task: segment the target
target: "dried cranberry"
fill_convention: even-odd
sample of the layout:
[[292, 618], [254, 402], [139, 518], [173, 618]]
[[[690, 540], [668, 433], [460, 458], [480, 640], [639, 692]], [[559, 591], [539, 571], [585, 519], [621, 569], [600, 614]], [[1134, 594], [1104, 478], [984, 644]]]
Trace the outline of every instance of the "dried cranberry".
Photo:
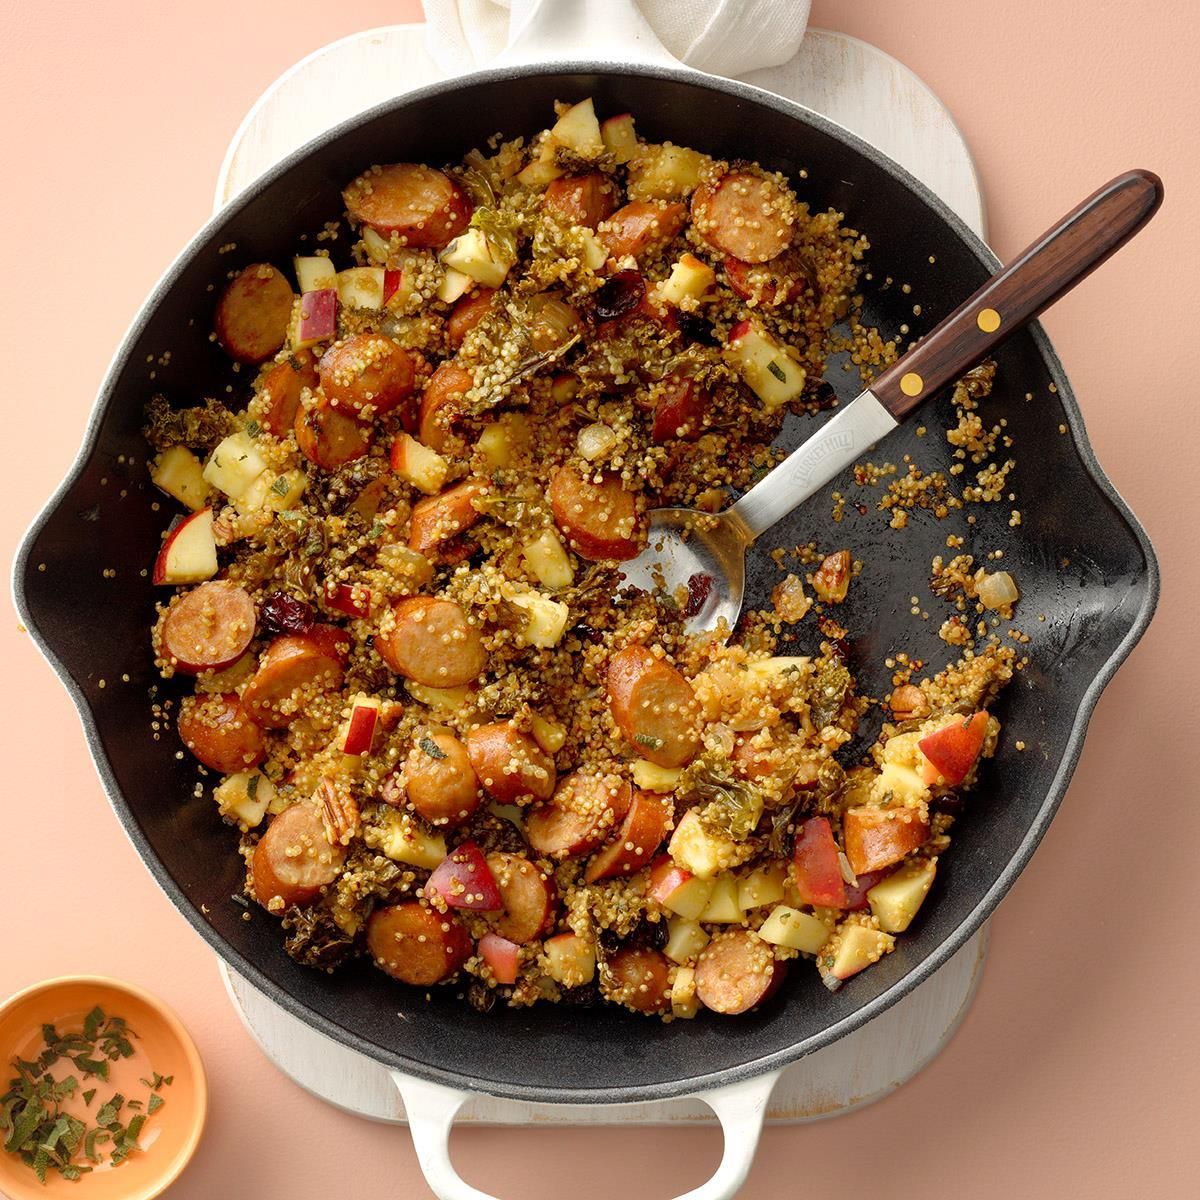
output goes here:
[[598, 985], [593, 982], [572, 987], [563, 988], [560, 993], [561, 1002], [575, 1007], [589, 1008], [598, 1005], [602, 998]]
[[607, 280], [595, 294], [595, 314], [598, 320], [605, 321], [615, 320], [628, 314], [640, 305], [645, 295], [645, 285], [641, 273], [635, 270], [625, 270], [616, 273]]
[[715, 581], [713, 576], [707, 574], [695, 573], [689, 577], [687, 583], [688, 595], [683, 614], [685, 619], [693, 617], [701, 611], [712, 590]]
[[687, 341], [713, 346], [717, 344], [715, 335], [711, 325], [706, 319], [696, 313], [686, 312], [681, 310], [674, 314], [681, 333]]
[[269, 594], [261, 603], [259, 613], [259, 625], [261, 630], [269, 635], [300, 634], [306, 633], [314, 625], [315, 617], [313, 607], [306, 602], [278, 591]]

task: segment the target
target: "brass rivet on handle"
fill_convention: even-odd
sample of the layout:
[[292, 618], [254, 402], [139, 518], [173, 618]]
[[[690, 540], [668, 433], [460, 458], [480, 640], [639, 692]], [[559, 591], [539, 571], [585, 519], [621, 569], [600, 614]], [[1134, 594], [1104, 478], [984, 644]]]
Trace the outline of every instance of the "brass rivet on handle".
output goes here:
[[984, 308], [979, 313], [977, 317], [977, 324], [979, 329], [986, 333], [991, 333], [996, 331], [1001, 325], [1001, 318], [999, 313], [995, 309], [989, 308]]
[[900, 383], [901, 390], [906, 396], [914, 397], [920, 394], [923, 389], [924, 385], [922, 377], [918, 374], [914, 372], [909, 372], [902, 376]]

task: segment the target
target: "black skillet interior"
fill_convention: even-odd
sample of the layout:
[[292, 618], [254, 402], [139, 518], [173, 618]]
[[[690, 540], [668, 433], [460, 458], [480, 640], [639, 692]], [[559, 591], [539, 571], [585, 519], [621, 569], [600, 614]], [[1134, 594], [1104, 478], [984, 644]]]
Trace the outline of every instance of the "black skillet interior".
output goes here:
[[[1003, 347], [987, 419], [1006, 422], [1013, 441], [1015, 502], [972, 506], [974, 530], [961, 512], [942, 522], [921, 511], [899, 532], [876, 507], [880, 491], [836, 482], [850, 504], [835, 524], [829, 488], [769, 535], [770, 545], [850, 546], [865, 565], [842, 615], [852, 632], [853, 666], [868, 692], [888, 691], [887, 655], [904, 649], [937, 668], [951, 657], [935, 631], [952, 610], [928, 592], [930, 560], [958, 532], [977, 555], [1000, 549], [1023, 594], [1016, 624], [1030, 634], [1029, 663], [999, 707], [1007, 732], [966, 815], [920, 923], [891, 956], [831, 996], [809, 964], [797, 963], [780, 998], [759, 1014], [664, 1024], [608, 1009], [586, 1012], [553, 1006], [480, 1015], [445, 988], [428, 1000], [363, 964], [332, 977], [299, 968], [284, 954], [276, 921], [257, 910], [249, 923], [231, 897], [242, 885], [234, 833], [220, 822], [208, 793], [195, 799], [196, 769], [179, 758], [173, 729], [152, 733], [147, 689], [155, 682], [147, 634], [156, 598], [146, 574], [173, 506], [147, 483], [142, 406], [159, 389], [180, 405], [214, 394], [242, 404], [250, 385], [208, 340], [213, 293], [229, 269], [257, 259], [286, 264], [300, 242], [340, 216], [339, 186], [367, 163], [399, 160], [452, 161], [499, 129], [509, 136], [545, 127], [554, 100], [594, 96], [601, 115], [632, 110], [643, 137], [687, 143], [719, 156], [754, 159], [787, 173], [813, 208], [836, 207], [871, 238], [866, 316], [888, 336], [925, 331], [990, 273], [991, 257], [921, 187], [835, 126], [739, 84], [702, 85], [668, 74], [581, 71], [493, 77], [427, 91], [379, 110], [284, 165], [200, 237], [155, 293], [112, 372], [77, 472], [33, 529], [16, 566], [17, 603], [80, 705], [95, 757], [119, 816], [168, 895], [217, 952], [281, 1003], [330, 1035], [410, 1073], [508, 1096], [564, 1101], [653, 1099], [730, 1081], [818, 1048], [878, 1012], [943, 962], [989, 912], [1032, 852], [1066, 785], [1095, 696], [1150, 619], [1157, 590], [1157, 571], [1147, 538], [1096, 467], [1061, 369], [1041, 333], [1023, 332]], [[874, 455], [897, 463], [907, 453], [925, 470], [950, 466], [942, 429], [951, 409], [944, 394]], [[750, 573], [750, 602], [762, 603], [780, 574], [760, 550]], [[857, 393], [857, 377], [834, 366], [828, 377], [844, 401]], [[797, 651], [815, 648], [819, 634], [808, 621], [797, 628]], [[794, 445], [819, 419], [792, 420], [784, 439]], [[345, 226], [334, 257], [349, 255]], [[909, 614], [913, 595], [930, 618]]]

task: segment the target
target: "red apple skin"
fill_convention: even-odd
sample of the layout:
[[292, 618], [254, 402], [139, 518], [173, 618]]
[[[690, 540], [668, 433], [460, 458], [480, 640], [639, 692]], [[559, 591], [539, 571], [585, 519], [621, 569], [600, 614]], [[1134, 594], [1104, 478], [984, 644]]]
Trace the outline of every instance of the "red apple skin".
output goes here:
[[849, 911], [862, 911], [869, 907], [867, 892], [893, 872], [889, 867], [856, 875], [857, 882], [855, 885], [845, 884], [846, 898], [845, 908]]
[[982, 750], [988, 724], [987, 712], [981, 711], [964, 720], [956, 720], [923, 738], [917, 745], [936, 773], [932, 779], [928, 778], [930, 771], [924, 772], [927, 782], [934, 783], [940, 775], [946, 787], [958, 787], [970, 772]]
[[347, 584], [339, 584], [326, 592], [326, 603], [329, 608], [348, 616], [365, 619], [370, 613], [371, 593], [365, 589]]
[[356, 705], [352, 710], [343, 746], [343, 753], [350, 755], [368, 754], [371, 748], [378, 719], [378, 709], [368, 705]]
[[152, 574], [152, 584], [157, 585], [167, 585], [173, 583], [167, 577], [167, 568], [170, 550], [182, 531], [198, 518], [203, 518], [206, 514], [211, 517], [212, 513], [211, 508], [205, 508], [189, 515], [183, 519], [169, 532], [160, 549], [155, 561]]
[[519, 973], [519, 945], [494, 933], [489, 932], [482, 937], [478, 944], [478, 950], [491, 969], [498, 983], [508, 985], [515, 983]]
[[503, 908], [503, 900], [495, 878], [481, 849], [473, 842], [464, 842], [454, 849], [435, 869], [425, 885], [426, 896], [437, 892], [449, 907], [479, 911], [495, 911]]
[[824, 817], [814, 817], [805, 821], [796, 835], [793, 857], [793, 876], [797, 890], [804, 902], [813, 906], [845, 908], [847, 902], [846, 885], [842, 877], [837, 855], [838, 850], [829, 821]]
[[337, 290], [330, 288], [303, 294], [301, 298], [299, 329], [300, 341], [325, 340], [334, 337], [337, 332]]
[[386, 269], [384, 275], [383, 304], [387, 306], [392, 297], [400, 290], [403, 280], [403, 270]]
[[692, 878], [692, 874], [674, 863], [669, 855], [661, 855], [650, 867], [647, 895], [661, 905], [668, 905], [671, 895]]
[[748, 334], [752, 328], [751, 320], [745, 319], [740, 322], [731, 329], [727, 340], [727, 344], [732, 344]]

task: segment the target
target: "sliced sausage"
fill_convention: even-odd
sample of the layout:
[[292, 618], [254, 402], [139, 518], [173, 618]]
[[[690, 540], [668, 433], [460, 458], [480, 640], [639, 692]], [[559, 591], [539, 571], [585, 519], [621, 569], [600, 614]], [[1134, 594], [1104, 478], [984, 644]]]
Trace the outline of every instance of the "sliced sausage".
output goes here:
[[219, 343], [231, 357], [240, 362], [260, 363], [273, 356], [285, 342], [291, 316], [294, 297], [291, 287], [284, 275], [270, 264], [258, 263], [246, 267], [231, 280], [220, 297], [215, 312], [215, 330]]
[[441, 248], [467, 227], [472, 209], [469, 199], [456, 182], [444, 172], [421, 164], [401, 163], [371, 168], [352, 182], [342, 194], [348, 214], [354, 223], [368, 225], [384, 235], [398, 234], [403, 246]]
[[266, 758], [267, 748], [263, 731], [250, 717], [237, 694], [186, 695], [181, 701], [178, 719], [178, 730], [185, 747], [204, 765], [223, 774], [230, 774], [248, 769], [261, 763]]
[[632, 201], [616, 211], [598, 227], [598, 235], [611, 257], [620, 258], [630, 255], [636, 259], [649, 252], [660, 248], [673, 239], [683, 227], [687, 216], [687, 210], [683, 204], [642, 201]]
[[695, 440], [703, 431], [703, 423], [711, 403], [711, 394], [693, 378], [675, 373], [665, 379], [658, 393], [652, 427], [652, 441], [661, 444], [674, 439]]
[[780, 983], [785, 972], [785, 964], [776, 961], [771, 946], [749, 930], [737, 929], [718, 933], [701, 952], [695, 970], [696, 995], [706, 1007], [718, 1013], [733, 1015], [744, 1013], [762, 1003]]
[[495, 933], [513, 942], [523, 944], [534, 940], [554, 925], [557, 895], [553, 880], [524, 856], [497, 851], [487, 855], [487, 864], [500, 891], [503, 905], [500, 911], [487, 917]]
[[484, 287], [480, 287], [458, 301], [447, 322], [446, 330], [448, 343], [454, 349], [458, 349], [469, 332], [477, 326], [490, 310], [495, 289]]
[[670, 1005], [669, 964], [663, 953], [648, 947], [624, 947], [607, 959], [606, 970], [602, 976], [604, 994], [607, 999], [641, 1013], [659, 1013]]
[[251, 861], [251, 871], [254, 891], [259, 903], [273, 913], [290, 906], [308, 904], [337, 878], [345, 859], [345, 848], [330, 843], [319, 806], [310, 799], [292, 805], [274, 818], [256, 845]]
[[775, 258], [791, 244], [795, 231], [795, 202], [790, 192], [775, 181], [746, 171], [733, 171], [715, 183], [698, 188], [692, 199], [691, 212], [694, 228], [713, 249], [746, 263], [761, 263]]
[[395, 979], [416, 986], [431, 986], [447, 979], [457, 972], [471, 955], [473, 948], [470, 936], [460, 919], [452, 913], [440, 913], [414, 901], [377, 909], [367, 923], [367, 948], [376, 966]]
[[403, 781], [408, 800], [420, 815], [434, 825], [460, 824], [472, 815], [481, 802], [479, 784], [464, 743], [450, 733], [430, 731], [417, 735], [403, 768]]
[[606, 679], [610, 710], [620, 732], [643, 757], [660, 766], [670, 768], [683, 766], [694, 757], [699, 745], [699, 712], [692, 687], [680, 672], [645, 646], [633, 645], [619, 651], [610, 661]]
[[635, 496], [624, 487], [617, 473], [606, 473], [598, 485], [571, 468], [561, 466], [552, 478], [549, 493], [554, 520], [567, 537], [571, 546], [580, 556], [593, 561], [605, 559], [626, 560], [637, 556], [641, 545], [641, 534]]
[[638, 791], [634, 794], [631, 804], [619, 829], [611, 841], [588, 862], [585, 872], [586, 882], [626, 876], [648, 866], [655, 852], [665, 839], [671, 827], [674, 805], [670, 797], [655, 793]]
[[775, 307], [792, 302], [803, 294], [809, 276], [796, 252], [786, 252], [777, 259], [760, 264], [747, 263], [731, 256], [726, 256], [723, 266], [729, 286], [739, 296], [765, 307]]
[[329, 473], [366, 454], [370, 446], [370, 430], [342, 409], [332, 405], [327, 398], [321, 397], [315, 406], [297, 411], [294, 428], [298, 446], [307, 459]]
[[337, 342], [327, 350], [320, 360], [319, 373], [322, 391], [331, 404], [349, 409], [357, 415], [370, 406], [377, 415], [383, 415], [410, 401], [415, 391], [415, 370], [412, 356], [388, 337], [375, 333], [363, 333]]
[[512, 804], [530, 800], [547, 800], [553, 793], [557, 777], [553, 758], [544, 752], [531, 737], [518, 731], [508, 722], [497, 722], [473, 728], [467, 735], [466, 743], [471, 764], [481, 784], [492, 798], [502, 804]]
[[454, 419], [461, 414], [460, 399], [473, 385], [473, 377], [468, 371], [450, 362], [443, 362], [434, 372], [425, 387], [420, 403], [417, 434], [422, 443], [439, 452], [445, 449], [451, 438], [451, 429]]
[[425, 597], [406, 597], [393, 606], [390, 628], [375, 637], [375, 647], [384, 661], [394, 672], [423, 685], [444, 688], [456, 687], [472, 682], [482, 673], [486, 665], [486, 656], [478, 630], [469, 622], [463, 609], [454, 601]]
[[531, 847], [540, 855], [559, 858], [590, 853], [606, 839], [619, 821], [623, 820], [632, 802], [632, 790], [628, 782], [615, 775], [598, 775], [575, 772], [561, 782], [548, 802], [533, 807], [527, 814], [524, 822], [525, 836]]
[[609, 217], [617, 209], [618, 191], [613, 179], [599, 171], [585, 174], [564, 176], [552, 181], [543, 195], [543, 209], [568, 224], [595, 230], [599, 223]]
[[303, 713], [306, 705], [318, 694], [340, 688], [343, 678], [343, 663], [330, 637], [319, 627], [308, 633], [278, 637], [262, 655], [258, 668], [243, 692], [243, 702], [255, 721], [271, 728], [286, 726]]
[[847, 810], [843, 816], [843, 837], [845, 854], [856, 876], [888, 867], [900, 861], [928, 840], [930, 829], [928, 820], [916, 811], [902, 808], [890, 810], [859, 806]]
[[409, 548], [430, 557], [439, 546], [455, 537], [478, 522], [482, 515], [474, 502], [488, 493], [489, 484], [481, 480], [469, 479], [433, 496], [426, 497], [414, 504], [410, 521]]
[[319, 381], [316, 365], [309, 351], [302, 349], [264, 370], [256, 384], [257, 397], [260, 406], [259, 419], [261, 425], [274, 436], [283, 437], [294, 428], [296, 416], [300, 406], [303, 388], [315, 389]]
[[177, 672], [194, 675], [204, 671], [219, 671], [233, 664], [244, 653], [255, 633], [256, 619], [253, 601], [246, 590], [231, 581], [216, 580], [203, 583], [173, 600], [163, 620], [158, 650]]

